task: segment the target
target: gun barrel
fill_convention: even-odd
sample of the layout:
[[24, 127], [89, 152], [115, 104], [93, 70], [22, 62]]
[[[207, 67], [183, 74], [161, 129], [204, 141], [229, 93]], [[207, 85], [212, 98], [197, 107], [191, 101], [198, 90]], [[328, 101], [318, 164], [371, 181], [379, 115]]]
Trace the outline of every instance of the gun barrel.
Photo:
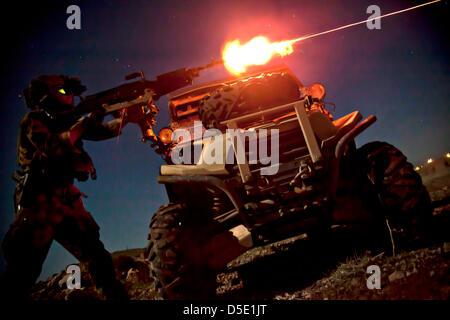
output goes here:
[[212, 59], [212, 61], [210, 63], [203, 66], [201, 66], [193, 69], [196, 69], [198, 71], [213, 67], [217, 65], [219, 65], [224, 64], [224, 60], [223, 59], [219, 60], [215, 61], [217, 60]]
[[113, 88], [90, 95], [80, 102], [74, 110], [68, 111], [71, 115], [79, 116], [93, 111], [106, 105], [109, 106], [133, 101], [144, 96], [149, 89], [155, 101], [162, 96], [192, 84], [194, 78], [199, 76], [199, 71], [224, 63], [223, 59], [216, 61], [213, 58], [210, 63], [203, 66], [189, 69], [183, 68], [156, 76], [156, 80], [145, 80], [142, 73], [136, 73], [126, 76], [130, 79], [140, 76], [141, 80], [126, 83]]

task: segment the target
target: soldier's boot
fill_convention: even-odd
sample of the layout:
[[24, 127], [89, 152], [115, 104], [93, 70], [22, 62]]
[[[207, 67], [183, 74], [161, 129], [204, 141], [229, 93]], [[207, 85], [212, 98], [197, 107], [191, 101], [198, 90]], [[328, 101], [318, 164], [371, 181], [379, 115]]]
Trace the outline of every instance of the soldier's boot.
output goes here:
[[0, 277], [0, 291], [1, 301], [9, 301], [29, 299], [32, 287], [41, 273], [43, 263], [47, 255], [52, 242], [52, 232], [51, 228], [39, 224], [35, 225], [28, 220], [19, 216], [10, 227], [2, 243], [2, 249], [6, 263], [6, 267], [3, 271]]
[[130, 298], [126, 290], [120, 281], [116, 278], [116, 274], [110, 253], [105, 249], [101, 241], [99, 239], [98, 242], [92, 246], [93, 252], [96, 252], [94, 256], [84, 263], [87, 264], [89, 272], [97, 287], [101, 288], [107, 300], [129, 300]]
[[88, 267], [88, 270], [96, 286], [101, 289], [108, 300], [129, 300], [128, 292], [117, 278], [110, 253], [105, 249], [103, 244], [100, 239], [99, 228], [91, 216], [87, 212], [80, 209], [78, 217], [67, 217], [55, 228], [55, 239], [80, 261]]

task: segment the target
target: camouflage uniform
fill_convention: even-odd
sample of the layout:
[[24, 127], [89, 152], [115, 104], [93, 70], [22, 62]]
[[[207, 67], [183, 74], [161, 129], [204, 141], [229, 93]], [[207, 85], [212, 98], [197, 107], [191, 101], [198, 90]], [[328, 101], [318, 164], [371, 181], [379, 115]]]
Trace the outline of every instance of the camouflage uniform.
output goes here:
[[[95, 284], [102, 289], [108, 299], [127, 299], [128, 295], [116, 277], [111, 256], [105, 249], [99, 238], [99, 227], [89, 212], [85, 210], [81, 197], [86, 196], [73, 186], [74, 179], [85, 181], [90, 174], [95, 179], [95, 170], [90, 157], [83, 149], [80, 138], [74, 144], [70, 142], [68, 131], [75, 124], [84, 118], [61, 121], [52, 120], [48, 113], [42, 110], [33, 110], [25, 115], [20, 124], [18, 143], [18, 163], [22, 169], [22, 174], [14, 195], [16, 210], [16, 218], [10, 227], [2, 244], [3, 253], [7, 264], [2, 280], [2, 291], [10, 298], [27, 297], [33, 285], [41, 272], [42, 266], [53, 240], [57, 241], [80, 261], [86, 264]], [[105, 124], [100, 123], [85, 130], [81, 138], [89, 140], [101, 140], [110, 138], [120, 134], [122, 124], [119, 118]]]

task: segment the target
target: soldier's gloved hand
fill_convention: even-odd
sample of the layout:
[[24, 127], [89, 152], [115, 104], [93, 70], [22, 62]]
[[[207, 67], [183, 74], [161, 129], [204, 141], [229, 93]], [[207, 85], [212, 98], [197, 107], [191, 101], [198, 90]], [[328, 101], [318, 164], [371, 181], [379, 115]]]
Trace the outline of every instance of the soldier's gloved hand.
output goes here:
[[104, 108], [100, 108], [90, 113], [89, 114], [83, 121], [86, 121], [86, 125], [89, 127], [94, 127], [102, 124], [105, 114], [105, 110]]
[[123, 119], [124, 123], [137, 123], [143, 119], [145, 118], [146, 112], [146, 106], [136, 106], [134, 107], [130, 107], [123, 111], [124, 112]]
[[85, 131], [91, 128], [101, 125], [103, 121], [105, 112], [104, 108], [100, 108], [100, 109], [90, 113], [89, 115], [78, 120], [69, 130], [59, 134], [59, 139], [64, 142], [68, 144], [73, 145], [79, 140]]

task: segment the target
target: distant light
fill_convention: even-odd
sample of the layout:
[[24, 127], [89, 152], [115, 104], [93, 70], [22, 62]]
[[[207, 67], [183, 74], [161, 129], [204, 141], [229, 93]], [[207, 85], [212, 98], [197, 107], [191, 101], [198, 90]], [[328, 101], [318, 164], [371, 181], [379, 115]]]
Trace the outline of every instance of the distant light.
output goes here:
[[431, 159], [428, 159], [427, 163], [429, 164], [433, 162], [433, 159], [429, 158]]
[[450, 153], [447, 153], [446, 156], [448, 158], [450, 158]]
[[415, 171], [419, 171], [420, 169], [420, 167], [418, 165], [416, 168], [415, 166]]

